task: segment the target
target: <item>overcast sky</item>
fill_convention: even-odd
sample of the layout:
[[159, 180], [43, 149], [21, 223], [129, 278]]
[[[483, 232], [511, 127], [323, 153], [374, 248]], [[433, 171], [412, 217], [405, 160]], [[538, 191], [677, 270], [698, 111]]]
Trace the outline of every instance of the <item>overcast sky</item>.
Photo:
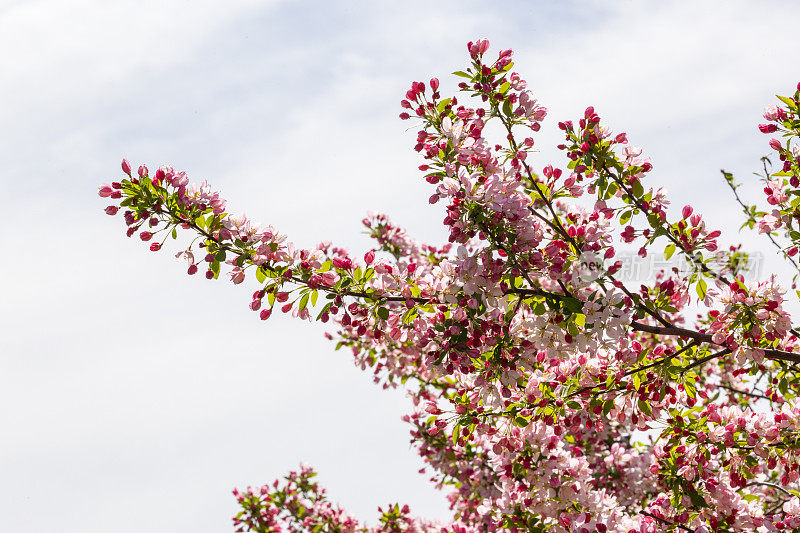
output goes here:
[[119, 178], [121, 157], [154, 167], [167, 163], [224, 192], [230, 209], [279, 228], [304, 247], [328, 239], [360, 255], [369, 245], [359, 223], [368, 209], [386, 212], [422, 240], [442, 242], [441, 206], [428, 206], [429, 186], [418, 174], [413, 131], [396, 117], [409, 82], [439, 76], [446, 90], [456, 84], [446, 75], [466, 65], [466, 41], [485, 36], [494, 48], [515, 48], [517, 68], [551, 114], [537, 141], [536, 168], [564, 161], [557, 149], [556, 121], [577, 118], [590, 103], [615, 131], [624, 131], [653, 158], [656, 170], [648, 176], [669, 188], [674, 209], [690, 202], [733, 242], [754, 240], [736, 235], [740, 217], [718, 175], [723, 166], [758, 190], [752, 174], [768, 147], [756, 127], [765, 106], [800, 82], [799, 42], [783, 21], [800, 19], [797, 2], [380, 2], [26, 0], [0, 2], [0, 218], [0, 280], [0, 530], [11, 532], [226, 532], [236, 508], [230, 489], [273, 480], [304, 460], [316, 467], [331, 496], [356, 515], [374, 523], [377, 505], [398, 501], [431, 518], [447, 516], [445, 500], [417, 471], [422, 465], [408, 445], [408, 429], [400, 420], [408, 405], [402, 391], [381, 391], [324, 337], [322, 326], [277, 317], [264, 324], [247, 308], [252, 287], [188, 277], [170, 253], [151, 254], [142, 242], [125, 238], [122, 219], [105, 216], [96, 185]]

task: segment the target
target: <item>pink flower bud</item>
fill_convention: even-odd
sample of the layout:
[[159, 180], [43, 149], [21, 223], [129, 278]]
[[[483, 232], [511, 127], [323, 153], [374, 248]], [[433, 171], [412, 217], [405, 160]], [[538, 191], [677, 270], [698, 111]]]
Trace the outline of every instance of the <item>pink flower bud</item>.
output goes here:
[[374, 251], [370, 250], [364, 256], [364, 260], [367, 265], [370, 265], [374, 261], [375, 255]]
[[685, 205], [687, 206], [684, 206], [682, 211], [682, 215], [684, 219], [688, 219], [692, 214], [693, 212], [693, 208], [689, 205]]
[[782, 149], [782, 145], [778, 139], [772, 138], [769, 142], [770, 147], [777, 151], [779, 151]]
[[207, 270], [205, 275], [207, 279], [211, 279], [214, 278], [214, 272], [211, 270]]
[[146, 166], [144, 165], [140, 165], [140, 167], [138, 169], [138, 175], [143, 178], [144, 177], [148, 175], [148, 170]]
[[270, 316], [272, 311], [271, 307], [270, 309], [265, 309], [261, 310], [260, 315], [260, 319], [263, 320], [267, 320]]
[[99, 188], [99, 189], [98, 193], [100, 197], [107, 197], [111, 196], [114, 192], [114, 191], [110, 185], [106, 184], [102, 184]]
[[105, 213], [109, 215], [114, 215], [118, 212], [119, 208], [119, 207], [111, 205], [105, 208]]
[[131, 168], [130, 164], [127, 159], [123, 159], [121, 165], [121, 167], [124, 173], [130, 176], [131, 176]]
[[159, 251], [161, 247], [161, 244], [159, 243], [152, 243], [150, 246], [150, 250], [154, 252]]
[[152, 238], [153, 234], [152, 233], [147, 231], [144, 231], [140, 233], [140, 237], [142, 241], [148, 241]]
[[431, 87], [431, 89], [435, 92], [437, 91], [439, 86], [439, 82], [438, 78], [433, 77], [435, 78], [431, 78], [429, 83]]
[[189, 275], [193, 275], [197, 273], [198, 269], [198, 268], [196, 264], [192, 264], [190, 265], [189, 266], [187, 272]]

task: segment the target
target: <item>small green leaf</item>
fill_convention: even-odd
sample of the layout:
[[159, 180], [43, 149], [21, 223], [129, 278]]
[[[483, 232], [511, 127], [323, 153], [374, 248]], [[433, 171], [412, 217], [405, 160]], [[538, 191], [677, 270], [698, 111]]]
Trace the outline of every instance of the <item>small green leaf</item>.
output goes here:
[[577, 313], [581, 311], [583, 306], [583, 302], [575, 298], [568, 297], [563, 299], [563, 306], [567, 309], [573, 313]]
[[259, 283], [263, 283], [266, 279], [266, 275], [263, 269], [259, 267], [259, 268], [256, 269], [256, 278]]
[[707, 291], [707, 284], [705, 280], [701, 278], [698, 282], [696, 286], [696, 291], [698, 295], [698, 296], [701, 300], [705, 298]]
[[379, 307], [377, 310], [377, 315], [383, 320], [387, 320], [389, 317], [390, 312], [387, 308], [383, 307]]
[[638, 180], [634, 180], [631, 186], [633, 194], [637, 197], [641, 197], [644, 193], [644, 189], [640, 181]]
[[707, 503], [704, 499], [693, 487], [689, 486], [687, 488], [687, 492], [690, 498], [693, 507], [698, 508], [708, 507]]
[[417, 308], [415, 307], [406, 312], [403, 318], [403, 323], [408, 324], [412, 323], [414, 321], [417, 316]]
[[667, 261], [668, 260], [672, 257], [676, 250], [676, 245], [674, 244], [670, 244], [665, 247], [664, 253], [664, 257]]
[[797, 107], [797, 104], [791, 99], [787, 97], [779, 95], [776, 95], [777, 98], [783, 102], [788, 106], [793, 109], [793, 108]]

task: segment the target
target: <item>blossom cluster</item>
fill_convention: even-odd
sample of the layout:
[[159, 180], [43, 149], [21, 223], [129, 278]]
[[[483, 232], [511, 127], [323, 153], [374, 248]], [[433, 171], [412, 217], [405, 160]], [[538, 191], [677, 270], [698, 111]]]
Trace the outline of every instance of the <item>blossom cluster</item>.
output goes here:
[[[393, 504], [381, 512], [378, 526], [366, 527], [332, 503], [307, 467], [274, 484], [235, 493], [242, 510], [234, 521], [239, 531], [550, 531], [554, 532], [777, 531], [800, 527], [799, 383], [792, 368], [800, 359], [783, 289], [774, 280], [746, 285], [734, 267], [738, 249], [719, 246], [721, 234], [688, 205], [672, 220], [666, 190], [647, 184], [655, 166], [623, 133], [612, 133], [592, 106], [576, 121], [560, 121], [566, 165], [533, 164], [535, 137], [548, 113], [514, 67], [511, 49], [490, 58], [487, 39], [468, 43], [470, 66], [457, 73], [461, 96], [441, 97], [439, 78], [414, 82], [401, 101], [401, 118], [419, 125], [414, 148], [424, 160], [419, 168], [432, 191], [427, 203], [441, 205], [449, 241], [441, 245], [420, 243], [383, 214], [370, 214], [362, 221], [375, 246], [361, 256], [323, 242], [311, 250], [297, 247], [275, 229], [227, 213], [225, 201], [205, 183], [192, 186], [185, 174], [163, 166], [152, 177], [143, 165], [134, 176], [127, 160], [121, 166], [128, 178], [100, 187], [100, 196], [119, 201], [105, 209], [111, 216], [122, 210], [129, 237], [137, 233], [156, 252], [182, 229], [195, 237], [179, 254], [193, 275], [202, 267], [210, 280], [224, 273], [237, 285], [255, 277], [250, 308], [266, 321], [275, 310], [334, 324], [337, 346], [350, 348], [356, 363], [384, 388], [405, 386], [413, 408], [406, 417], [412, 440], [435, 484], [447, 489], [453, 520], [443, 524], [410, 517], [408, 508]], [[792, 242], [800, 241], [798, 206], [797, 95], [769, 113], [761, 131], [786, 133], [786, 144], [769, 142], [784, 162], [782, 170], [768, 177], [768, 202], [776, 208], [752, 223], [769, 234], [784, 226]], [[617, 247], [634, 244], [643, 257], [653, 246], [664, 246], [664, 255], [683, 254], [692, 266], [691, 270], [661, 272], [654, 282], [635, 287], [618, 280]]]

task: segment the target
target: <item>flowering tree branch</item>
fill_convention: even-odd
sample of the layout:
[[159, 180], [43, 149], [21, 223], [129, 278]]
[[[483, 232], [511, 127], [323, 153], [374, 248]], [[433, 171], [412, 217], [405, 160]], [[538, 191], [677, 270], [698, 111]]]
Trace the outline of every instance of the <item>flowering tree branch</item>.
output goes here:
[[[236, 285], [255, 278], [250, 308], [266, 321], [276, 308], [301, 319], [335, 323], [335, 344], [350, 349], [357, 364], [384, 388], [405, 386], [413, 406], [406, 418], [413, 443], [439, 488], [448, 488], [453, 520], [440, 524], [413, 517], [407, 507], [395, 503], [379, 510], [379, 524], [368, 528], [330, 501], [307, 466], [272, 484], [234, 492], [242, 510], [233, 521], [239, 531], [550, 531], [554, 532], [775, 531], [800, 528], [800, 390], [798, 337], [786, 308], [789, 303], [777, 279], [745, 282], [741, 248], [720, 249], [721, 231], [711, 228], [688, 204], [670, 221], [666, 191], [647, 185], [653, 165], [624, 133], [613, 134], [592, 106], [576, 121], [560, 121], [565, 166], [533, 163], [534, 138], [547, 114], [514, 68], [510, 49], [490, 59], [486, 39], [469, 43], [469, 66], [458, 72], [460, 94], [443, 98], [437, 78], [412, 84], [401, 103], [401, 119], [417, 122], [416, 150], [424, 160], [419, 169], [433, 190], [428, 203], [443, 205], [449, 241], [439, 246], [418, 242], [383, 214], [371, 214], [363, 220], [374, 246], [358, 257], [327, 242], [303, 250], [273, 228], [230, 214], [220, 194], [169, 167], [133, 169], [123, 160], [124, 179], [101, 187], [99, 195], [117, 201], [105, 209], [112, 216], [122, 210], [129, 236], [137, 235], [155, 251], [184, 231], [192, 237], [180, 253], [191, 276], [201, 271], [211, 280], [226, 274]], [[765, 172], [768, 212], [747, 205], [724, 174], [751, 227], [768, 236], [793, 264], [800, 238], [799, 90], [767, 110], [760, 131], [785, 137], [768, 141], [783, 163], [780, 172]], [[662, 247], [666, 260], [678, 253], [690, 267], [666, 269], [636, 288], [624, 279], [616, 248], [632, 244], [642, 258]], [[659, 434], [657, 440], [641, 441], [647, 431]], [[495, 139], [490, 124], [502, 133]]]

